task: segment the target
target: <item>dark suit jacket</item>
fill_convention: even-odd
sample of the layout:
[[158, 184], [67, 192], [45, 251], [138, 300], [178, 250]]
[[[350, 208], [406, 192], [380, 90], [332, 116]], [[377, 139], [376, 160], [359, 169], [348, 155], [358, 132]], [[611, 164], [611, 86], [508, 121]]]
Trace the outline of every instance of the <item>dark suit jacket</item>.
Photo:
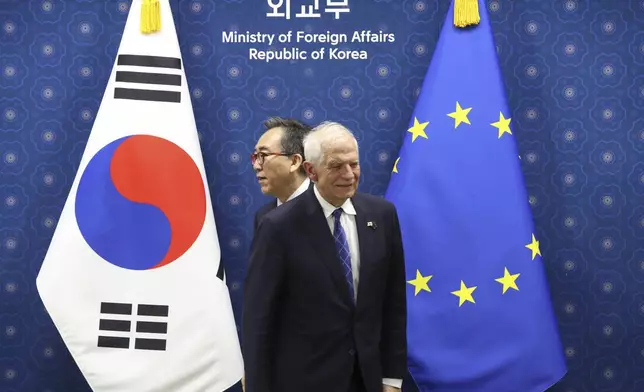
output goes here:
[[[382, 378], [403, 378], [406, 372], [406, 290], [403, 248], [397, 215], [394, 206], [384, 199], [360, 193], [352, 199], [356, 212], [361, 267], [357, 304], [352, 301], [336, 252], [333, 237], [320, 205], [311, 187], [299, 197], [267, 213], [260, 222], [252, 248], [244, 290], [242, 333], [246, 383], [246, 392], [347, 392], [357, 360], [367, 392], [382, 392]], [[366, 225], [370, 221], [376, 224], [375, 228]]]
[[[256, 213], [254, 217], [253, 227], [253, 231], [254, 233], [257, 229], [262, 218], [270, 211], [277, 207], [277, 199], [273, 199], [273, 200], [262, 206]], [[311, 189], [314, 184], [311, 181], [307, 189]]]
[[254, 217], [253, 227], [253, 231], [254, 233], [257, 229], [262, 218], [270, 211], [277, 207], [277, 199], [275, 199], [262, 206], [256, 213]]

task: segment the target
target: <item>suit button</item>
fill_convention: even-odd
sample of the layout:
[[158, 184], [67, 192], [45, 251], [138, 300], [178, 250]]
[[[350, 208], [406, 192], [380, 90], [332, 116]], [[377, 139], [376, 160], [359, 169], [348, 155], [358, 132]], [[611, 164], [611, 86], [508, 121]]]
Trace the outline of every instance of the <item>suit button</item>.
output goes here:
[[349, 353], [351, 356], [355, 355], [355, 351], [354, 349], [350, 349], [349, 352]]

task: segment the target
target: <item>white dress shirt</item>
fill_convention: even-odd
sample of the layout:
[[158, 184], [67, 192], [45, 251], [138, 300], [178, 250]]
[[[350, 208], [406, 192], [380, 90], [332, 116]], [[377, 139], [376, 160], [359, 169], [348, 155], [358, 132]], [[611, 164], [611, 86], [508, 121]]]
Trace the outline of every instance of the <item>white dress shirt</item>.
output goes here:
[[[303, 193], [308, 189], [310, 183], [310, 179], [307, 177], [305, 180], [287, 200], [288, 201], [292, 200], [293, 199]], [[279, 206], [284, 203], [282, 203], [277, 197], [277, 206]]]
[[[335, 207], [323, 198], [320, 194], [316, 186], [314, 186], [314, 193], [320, 204], [332, 234], [334, 231], [334, 221], [333, 212], [338, 208], [342, 208], [343, 211], [340, 217], [340, 223], [345, 233], [349, 249], [351, 259], [352, 273], [354, 285], [354, 299], [357, 299], [359, 283], [360, 260], [359, 243], [356, 220], [356, 211], [350, 199], [347, 199], [341, 207]], [[399, 388], [402, 386], [402, 379], [392, 379], [384, 378], [383, 384]]]

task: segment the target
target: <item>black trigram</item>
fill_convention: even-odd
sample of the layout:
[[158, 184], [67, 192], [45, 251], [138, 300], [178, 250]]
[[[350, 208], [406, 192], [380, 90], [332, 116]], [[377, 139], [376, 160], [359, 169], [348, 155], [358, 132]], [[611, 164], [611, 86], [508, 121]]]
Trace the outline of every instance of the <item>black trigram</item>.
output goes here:
[[[168, 86], [182, 86], [182, 74], [146, 72], [139, 72], [127, 70], [122, 70], [124, 66], [147, 67], [174, 69], [181, 70], [181, 58], [139, 55], [125, 55], [123, 54], [118, 56], [117, 63], [116, 82]], [[140, 100], [145, 101], [181, 103], [181, 92], [177, 91], [156, 89], [145, 89], [139, 86], [128, 88], [116, 87], [114, 91], [114, 98], [119, 99]]]
[[[121, 303], [101, 302], [101, 317], [99, 321], [99, 330], [113, 332], [108, 335], [98, 335], [98, 347], [127, 349], [130, 348], [130, 334], [132, 330], [133, 321], [135, 321], [135, 333], [160, 334], [167, 334], [167, 321], [133, 320], [121, 317], [124, 316], [134, 316], [133, 311], [133, 304], [125, 303]], [[169, 313], [169, 307], [165, 305], [138, 304], [137, 309], [136, 316], [167, 318]], [[159, 338], [137, 337], [134, 340], [134, 349], [166, 351], [166, 339]], [[111, 316], [120, 316], [115, 318], [106, 318]], [[118, 336], [118, 333], [129, 336]]]

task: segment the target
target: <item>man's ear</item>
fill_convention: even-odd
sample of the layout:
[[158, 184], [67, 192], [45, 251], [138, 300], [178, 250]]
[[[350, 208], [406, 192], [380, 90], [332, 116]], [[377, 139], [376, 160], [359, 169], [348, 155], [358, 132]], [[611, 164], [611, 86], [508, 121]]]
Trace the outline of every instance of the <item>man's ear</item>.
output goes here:
[[315, 169], [311, 163], [307, 161], [303, 161], [303, 165], [308, 178], [313, 182], [317, 181], [317, 175]]
[[299, 170], [303, 163], [303, 159], [301, 155], [299, 154], [293, 154], [291, 158], [292, 162], [289, 170], [290, 172], [294, 172]]

